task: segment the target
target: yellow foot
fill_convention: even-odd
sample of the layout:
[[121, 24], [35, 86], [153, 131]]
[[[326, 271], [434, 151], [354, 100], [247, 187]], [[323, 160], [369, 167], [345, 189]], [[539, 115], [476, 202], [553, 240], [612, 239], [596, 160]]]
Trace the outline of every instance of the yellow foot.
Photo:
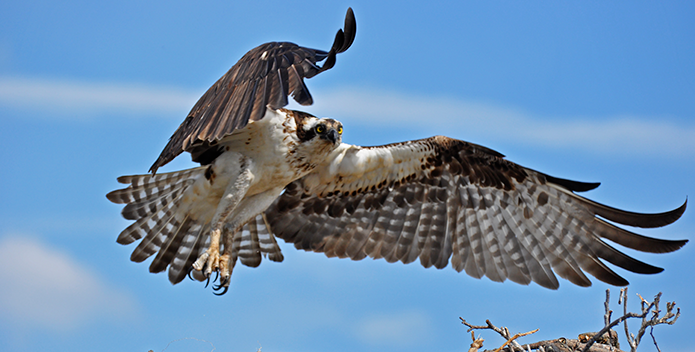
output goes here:
[[229, 280], [231, 275], [229, 266], [230, 260], [230, 256], [227, 252], [220, 257], [219, 264], [220, 280], [220, 284], [226, 287], [227, 286], [229, 285]]
[[192, 266], [194, 270], [200, 271], [204, 270], [203, 274], [209, 278], [213, 271], [218, 271], [220, 262], [219, 244], [220, 234], [221, 230], [213, 230], [211, 236], [211, 242], [209, 248], [194, 262]]
[[201, 255], [192, 265], [194, 270], [200, 271], [204, 270], [203, 274], [207, 277], [210, 277], [211, 273], [219, 269], [219, 260], [220, 256], [219, 254], [219, 250], [215, 250], [210, 247], [206, 252]]

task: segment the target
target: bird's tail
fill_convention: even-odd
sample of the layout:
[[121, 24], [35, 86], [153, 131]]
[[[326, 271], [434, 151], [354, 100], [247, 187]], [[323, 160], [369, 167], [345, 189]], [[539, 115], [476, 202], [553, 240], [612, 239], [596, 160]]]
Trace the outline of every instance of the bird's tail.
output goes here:
[[[112, 202], [125, 205], [122, 211], [123, 218], [136, 221], [122, 231], [117, 239], [118, 243], [126, 245], [142, 239], [131, 255], [131, 261], [141, 262], [157, 253], [149, 268], [152, 273], [162, 272], [168, 267], [169, 280], [174, 284], [180, 282], [191, 272], [193, 263], [210, 245], [210, 219], [215, 210], [215, 206], [201, 202], [199, 197], [195, 196], [197, 189], [196, 182], [204, 177], [206, 166], [168, 173], [122, 176], [117, 179], [119, 183], [128, 184], [128, 187], [110, 192], [105, 196]], [[279, 247], [267, 224], [264, 214], [260, 214], [234, 233], [231, 252], [230, 271], [238, 258], [242, 264], [253, 267], [259, 266], [263, 255], [274, 261], [282, 261], [283, 257]], [[202, 280], [202, 275], [192, 275], [197, 279]], [[225, 232], [234, 230], [225, 227]]]

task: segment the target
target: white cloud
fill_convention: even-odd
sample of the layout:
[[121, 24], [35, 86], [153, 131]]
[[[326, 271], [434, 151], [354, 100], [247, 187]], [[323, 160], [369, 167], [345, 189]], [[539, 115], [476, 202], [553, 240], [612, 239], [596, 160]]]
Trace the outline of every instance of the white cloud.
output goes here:
[[411, 346], [425, 342], [431, 337], [433, 330], [429, 317], [424, 313], [417, 311], [405, 311], [389, 314], [373, 315], [364, 319], [357, 325], [355, 330], [358, 338], [366, 343], [373, 345], [396, 347], [402, 347]]
[[51, 112], [54, 116], [60, 114], [68, 114], [81, 115], [99, 112], [173, 113], [180, 117], [182, 111], [188, 112], [197, 100], [199, 94], [172, 87], [150, 86], [135, 84], [124, 84], [97, 82], [87, 82], [16, 77], [0, 77], [0, 104], [14, 107]]
[[0, 273], [0, 306], [0, 319], [10, 326], [19, 327], [25, 326], [46, 328], [57, 331], [65, 331], [77, 328], [97, 318], [102, 321], [121, 318], [134, 315], [136, 311], [134, 302], [128, 295], [106, 285], [93, 273], [67, 255], [51, 248], [35, 240], [24, 237], [5, 237], [0, 240], [0, 265], [3, 269]]
[[[339, 90], [313, 92], [315, 105], [308, 108], [292, 103], [291, 108], [305, 109], [317, 115], [340, 117], [344, 122], [355, 121], [378, 125], [397, 126], [418, 129], [427, 134], [447, 134], [455, 137], [474, 136], [479, 140], [502, 140], [531, 146], [576, 149], [616, 155], [695, 157], [695, 124], [679, 125], [659, 116], [539, 116], [513, 108], [455, 98], [411, 96], [396, 92], [354, 87], [347, 87]], [[4, 105], [50, 112], [41, 116], [79, 116], [108, 112], [163, 114], [180, 117], [192, 107], [202, 93], [171, 87], [22, 78], [0, 77], [0, 104]]]
[[695, 124], [680, 125], [658, 116], [643, 116], [541, 117], [515, 109], [459, 99], [411, 96], [390, 92], [352, 88], [346, 88], [341, 90], [314, 93], [316, 104], [311, 111], [319, 115], [339, 116], [344, 120], [349, 119], [366, 123], [395, 126], [406, 125], [428, 134], [461, 135], [483, 137], [489, 140], [502, 140], [542, 147], [555, 147], [579, 149], [602, 153], [625, 155], [663, 155], [695, 157]]

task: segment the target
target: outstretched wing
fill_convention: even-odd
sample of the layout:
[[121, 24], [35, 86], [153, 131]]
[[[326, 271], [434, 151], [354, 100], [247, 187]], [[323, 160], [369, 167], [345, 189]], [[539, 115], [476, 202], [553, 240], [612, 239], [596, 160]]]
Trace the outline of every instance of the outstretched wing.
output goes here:
[[644, 237], [613, 225], [604, 219], [626, 225], [649, 228], [667, 225], [679, 218], [685, 210], [686, 204], [672, 211], [658, 214], [639, 214], [608, 207], [574, 194], [595, 188], [599, 183], [585, 183], [555, 178], [505, 160], [501, 154], [478, 145], [438, 136], [428, 139], [368, 148], [344, 145], [336, 152], [330, 163], [288, 186], [285, 192], [265, 213], [274, 234], [301, 249], [324, 253], [328, 256], [348, 257], [357, 260], [369, 257], [409, 263], [418, 258], [424, 267], [444, 268], [451, 258], [453, 268], [477, 278], [485, 276], [495, 281], [511, 280], [525, 285], [533, 281], [545, 287], [554, 289], [560, 286], [554, 273], [580, 286], [592, 285], [584, 271], [609, 284], [622, 286], [629, 283], [605, 265], [602, 260], [636, 273], [656, 273], [663, 270], [625, 255], [604, 242], [603, 238], [636, 250], [656, 253], [671, 252], [683, 246], [687, 241], [673, 241]]
[[[344, 30], [338, 30], [333, 44], [329, 52], [302, 47], [288, 42], [272, 42], [260, 45], [247, 53], [200, 98], [186, 118], [172, 136], [162, 152], [150, 169], [153, 174], [161, 167], [183, 152], [188, 151], [192, 153], [193, 161], [207, 164], [220, 154], [214, 146], [220, 139], [247, 125], [249, 121], [257, 121], [263, 117], [267, 105], [275, 109], [287, 106], [290, 94], [300, 105], [311, 105], [313, 100], [303, 80], [333, 67], [336, 60], [336, 54], [346, 51], [354, 40], [356, 32], [356, 23], [353, 11], [349, 8], [346, 15]], [[319, 67], [316, 63], [325, 59], [323, 66]]]

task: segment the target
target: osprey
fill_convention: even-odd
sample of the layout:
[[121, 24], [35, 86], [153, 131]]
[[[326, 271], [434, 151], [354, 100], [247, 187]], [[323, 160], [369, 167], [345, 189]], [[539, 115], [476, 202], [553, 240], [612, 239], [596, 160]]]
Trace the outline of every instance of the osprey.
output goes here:
[[[501, 154], [482, 146], [441, 136], [374, 147], [363, 147], [342, 143], [343, 125], [338, 121], [284, 108], [290, 95], [301, 105], [312, 105], [312, 98], [303, 80], [334, 67], [337, 54], [348, 50], [354, 39], [357, 27], [352, 9], [348, 9], [343, 30], [339, 30], [328, 53], [285, 42], [268, 42], [248, 52], [202, 96], [169, 141], [147, 175], [121, 176], [118, 181], [129, 186], [106, 195], [113, 203], [126, 204], [121, 215], [134, 222], [121, 233], [116, 242], [126, 244], [142, 239], [131, 255], [131, 261], [140, 262], [156, 254], [149, 268], [154, 273], [168, 269], [169, 280], [175, 285], [189, 275], [201, 281], [218, 272], [220, 279], [215, 289], [226, 292], [235, 262], [256, 268], [264, 256], [275, 262], [284, 260], [275, 237], [294, 244], [296, 248], [356, 260], [368, 257], [409, 263], [419, 259], [424, 267], [446, 268], [450, 260], [453, 268], [477, 278], [485, 276], [495, 281], [510, 280], [524, 285], [533, 282], [555, 290], [559, 285], [556, 274], [580, 286], [592, 285], [585, 272], [609, 284], [623, 286], [629, 283], [604, 264], [603, 260], [635, 273], [650, 274], [664, 270], [632, 258], [610, 246], [603, 239], [643, 252], [662, 253], [679, 250], [688, 240], [664, 240], [638, 235], [606, 221], [643, 228], [665, 226], [679, 219], [687, 205], [659, 214], [643, 214], [619, 210], [576, 195], [600, 185], [561, 179], [510, 162]], [[182, 171], [157, 174], [158, 169], [185, 151], [202, 166]]]

